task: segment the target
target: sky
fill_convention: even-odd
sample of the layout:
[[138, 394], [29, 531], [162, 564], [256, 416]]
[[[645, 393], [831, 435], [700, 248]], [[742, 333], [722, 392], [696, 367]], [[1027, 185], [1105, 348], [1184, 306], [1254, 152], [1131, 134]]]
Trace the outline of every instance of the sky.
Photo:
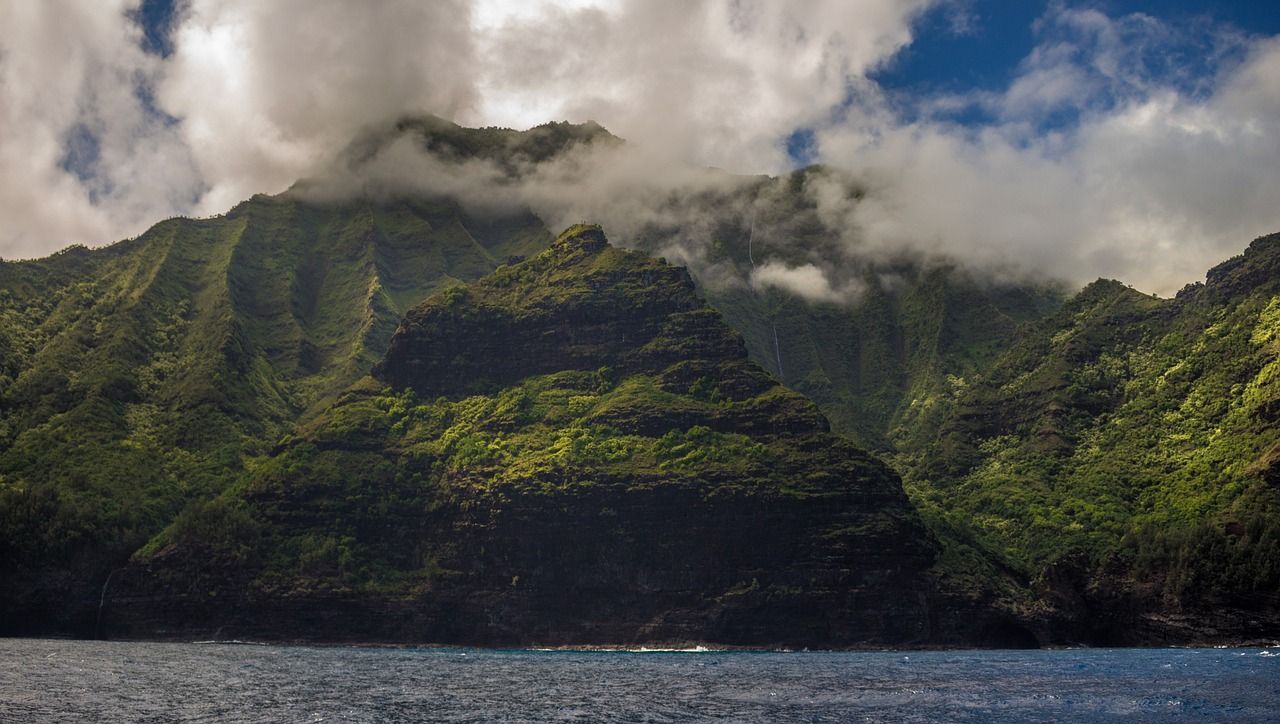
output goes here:
[[549, 120], [598, 121], [644, 155], [608, 187], [626, 196], [630, 187], [667, 188], [690, 166], [775, 175], [812, 162], [842, 170], [864, 190], [857, 201], [828, 204], [826, 215], [850, 255], [908, 249], [951, 257], [978, 268], [1055, 275], [1080, 284], [1102, 275], [1168, 295], [1262, 234], [1280, 231], [1280, 6], [1274, 3], [1189, 0], [471, 0], [346, 2], [325, 0], [49, 0], [0, 5], [0, 258], [43, 256], [75, 242], [96, 246], [138, 234], [166, 216], [218, 214], [255, 193], [276, 193], [327, 164], [361, 130], [408, 114], [433, 113], [467, 125], [532, 126]]

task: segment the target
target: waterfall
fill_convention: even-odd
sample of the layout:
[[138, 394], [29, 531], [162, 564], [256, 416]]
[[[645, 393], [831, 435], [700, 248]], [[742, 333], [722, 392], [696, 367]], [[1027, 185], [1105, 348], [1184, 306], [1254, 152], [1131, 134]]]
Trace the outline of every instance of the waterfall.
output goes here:
[[783, 371], [778, 338], [776, 324], [771, 321], [771, 327], [772, 327], [776, 361], [778, 369], [779, 377], [781, 380], [784, 375]]
[[[784, 375], [780, 352], [780, 348], [776, 326], [776, 322], [772, 318], [770, 321], [775, 351], [775, 356], [779, 379], [782, 379]], [[754, 262], [752, 246], [753, 246], [755, 217], [755, 210], [753, 207], [749, 228], [748, 251], [748, 257], [754, 274], [756, 267]]]
[[102, 612], [104, 605], [106, 596], [110, 582], [115, 573], [123, 569], [113, 569], [104, 582], [100, 595], [100, 600], [97, 612], [97, 617], [95, 625], [95, 633], [101, 638], [101, 626]]

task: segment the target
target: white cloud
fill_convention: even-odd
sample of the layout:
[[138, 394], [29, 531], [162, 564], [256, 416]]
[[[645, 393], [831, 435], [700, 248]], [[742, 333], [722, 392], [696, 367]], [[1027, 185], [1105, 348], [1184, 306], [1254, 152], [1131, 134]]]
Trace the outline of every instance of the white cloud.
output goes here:
[[788, 164], [782, 140], [794, 129], [824, 120], [847, 99], [851, 85], [863, 83], [866, 72], [887, 60], [910, 40], [910, 22], [933, 0], [806, 0], [782, 3], [759, 0], [629, 1], [597, 8], [551, 11], [508, 23], [482, 41], [485, 57], [502, 59], [485, 67], [483, 100], [478, 117], [519, 127], [551, 118], [595, 119], [625, 138], [686, 161], [741, 171], [780, 170]]
[[[0, 163], [0, 255], [9, 258], [42, 255], [73, 242], [99, 243], [137, 232], [191, 201], [200, 189], [184, 146], [173, 129], [145, 112], [139, 94], [157, 72], [157, 63], [139, 48], [141, 32], [125, 15], [137, 3], [120, 0], [86, 3], [52, 0], [43, 3], [0, 3]], [[80, 150], [68, 163], [67, 152], [73, 138]]]
[[853, 301], [866, 290], [861, 284], [852, 283], [836, 288], [828, 278], [827, 273], [814, 264], [808, 263], [796, 266], [789, 266], [781, 262], [771, 261], [760, 265], [752, 271], [750, 281], [755, 289], [776, 288], [789, 292], [812, 302], [845, 303]]
[[278, 192], [349, 142], [361, 128], [406, 114], [435, 113], [453, 117], [476, 102], [472, 71], [477, 61], [473, 51], [469, 5], [459, 0], [389, 0], [372, 5], [334, 0], [191, 0], [175, 32], [173, 57], [166, 63], [157, 94], [164, 110], [182, 120], [183, 135], [210, 190], [200, 201], [199, 212], [219, 212], [256, 192]]
[[[1171, 44], [1179, 40], [1176, 30], [1145, 17], [1114, 20], [1095, 12], [1064, 11], [1044, 21], [1090, 30], [1083, 39], [1073, 34], [1071, 52], [1055, 52], [1067, 42], [1052, 31], [1006, 92], [974, 99], [999, 115], [995, 122], [977, 131], [930, 118], [907, 124], [897, 123], [880, 107], [853, 108], [846, 123], [828, 125], [817, 133], [823, 160], [858, 173], [869, 187], [864, 203], [835, 209], [855, 246], [865, 250], [914, 248], [950, 254], [978, 267], [1044, 272], [1083, 283], [1099, 276], [1117, 277], [1142, 289], [1167, 294], [1202, 276], [1207, 267], [1239, 252], [1253, 237], [1280, 230], [1280, 41], [1226, 35], [1209, 43], [1222, 58], [1238, 51], [1240, 63], [1223, 63], [1213, 77], [1217, 86], [1206, 91], [1189, 79], [1152, 76], [1154, 45], [1149, 35]], [[1048, 132], [1034, 132], [1049, 113], [1066, 105], [1080, 113], [1078, 124]]]
[[[362, 128], [405, 114], [432, 112], [470, 124], [530, 125], [553, 119], [598, 120], [632, 145], [535, 170], [509, 193], [556, 224], [588, 218], [621, 225], [617, 238], [648, 221], [686, 224], [673, 255], [698, 260], [697, 237], [711, 233], [686, 197], [730, 183], [695, 166], [773, 173], [788, 167], [783, 141], [796, 128], [814, 128], [820, 159], [857, 177], [863, 196], [815, 181], [810, 190], [822, 221], [853, 255], [892, 255], [903, 250], [954, 255], [977, 267], [1038, 271], [1082, 281], [1100, 275], [1119, 277], [1145, 289], [1170, 292], [1260, 234], [1280, 229], [1280, 42], [1206, 24], [1177, 26], [1140, 14], [1119, 17], [1058, 4], [1036, 25], [1040, 41], [1006, 89], [912, 99], [917, 113], [907, 122], [868, 76], [910, 42], [912, 20], [934, 6], [976, 23], [955, 0], [655, 0], [448, 0], [432, 3], [390, 0], [373, 5], [324, 0], [188, 0], [176, 18], [172, 56], [163, 59], [141, 51], [141, 31], [130, 17], [138, 1], [0, 4], [0, 194], [0, 256], [44, 254], [71, 242], [102, 243], [136, 233], [166, 214], [219, 212], [256, 192], [275, 192], [320, 168]], [[758, 281], [828, 299], [845, 294], [843, 260], [785, 256], [790, 266], [772, 266]], [[416, 166], [412, 158], [376, 171], [407, 185], [436, 184], [458, 170]], [[948, 120], [970, 109], [988, 117], [985, 124], [958, 125]], [[450, 183], [465, 189], [484, 177], [485, 169], [471, 169]]]
[[[373, 5], [332, 0], [186, 0], [174, 21], [172, 56], [162, 59], [141, 51], [136, 0], [83, 3], [55, 0], [45, 3], [9, 3], [0, 10], [0, 45], [6, 137], [0, 144], [6, 162], [0, 197], [9, 227], [0, 238], [0, 255], [48, 252], [70, 242], [102, 243], [141, 230], [146, 222], [172, 213], [217, 213], [255, 192], [276, 192], [316, 168], [363, 127], [405, 114], [434, 113], [469, 123], [526, 126], [552, 119], [599, 120], [656, 156], [745, 170], [780, 169], [787, 163], [781, 140], [796, 126], [826, 117], [864, 73], [909, 42], [911, 18], [934, 0], [807, 0], [785, 3], [762, 0], [543, 0], [532, 2], [387, 0]], [[70, 134], [77, 131], [102, 143], [101, 163], [84, 180], [58, 167]], [[143, 87], [155, 102], [152, 109], [134, 91]], [[177, 120], [168, 124], [155, 108]]]

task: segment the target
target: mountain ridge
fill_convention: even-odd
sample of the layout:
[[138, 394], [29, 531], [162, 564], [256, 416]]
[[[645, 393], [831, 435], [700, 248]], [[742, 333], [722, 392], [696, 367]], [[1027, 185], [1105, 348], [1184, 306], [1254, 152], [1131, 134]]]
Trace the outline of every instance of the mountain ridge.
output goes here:
[[[757, 391], [769, 374], [818, 403], [790, 393], [766, 398], [796, 434], [825, 434], [825, 426], [889, 460], [940, 547], [925, 595], [933, 643], [1214, 643], [1275, 634], [1278, 603], [1266, 593], [1277, 576], [1275, 480], [1280, 480], [1274, 367], [1279, 234], [1261, 238], [1170, 300], [1147, 296], [1111, 279], [1093, 283], [1068, 300], [1052, 285], [995, 283], [938, 260], [847, 257], [827, 269], [833, 282], [865, 290], [845, 303], [811, 302], [776, 287], [718, 283], [717, 273], [750, 281], [753, 256], [793, 266], [823, 259], [843, 241], [819, 220], [808, 184], [829, 170], [742, 181], [717, 194], [671, 200], [697, 212], [706, 254], [681, 273], [739, 335], [759, 372], [717, 385], [718, 369], [688, 365], [659, 376], [651, 389], [671, 408], [656, 418], [625, 394], [579, 421], [633, 435], [664, 435], [669, 421], [696, 436], [667, 441], [673, 449], [714, 449], [769, 407], [738, 415], [705, 406]], [[98, 605], [132, 555], [156, 555], [163, 530], [183, 519], [195, 529], [213, 519], [253, 537], [243, 509], [221, 497], [257, 475], [260, 466], [305, 444], [325, 452], [380, 444], [388, 430], [372, 423], [402, 405], [359, 380], [387, 355], [408, 313], [427, 297], [496, 272], [498, 279], [554, 241], [541, 220], [528, 209], [476, 210], [444, 194], [400, 193], [318, 200], [296, 190], [277, 196], [256, 196], [217, 218], [167, 220], [135, 239], [92, 250], [76, 246], [45, 259], [0, 263], [0, 576], [10, 584], [0, 595], [0, 633], [99, 633]], [[512, 379], [481, 379], [492, 352], [459, 363], [410, 354], [450, 382], [421, 389], [449, 397], [506, 389]], [[528, 150], [500, 162], [520, 132], [467, 129], [441, 126], [459, 160], [478, 147], [515, 174], [532, 166]], [[590, 397], [624, 366], [593, 355], [585, 337], [575, 391], [559, 401]], [[592, 139], [618, 143], [594, 129], [553, 124], [528, 146], [555, 155]], [[649, 255], [665, 253], [694, 230], [652, 226], [620, 241]], [[678, 335], [696, 342], [723, 338], [702, 333], [713, 316], [696, 312]], [[506, 338], [537, 315], [509, 304]], [[409, 124], [398, 132], [430, 147], [433, 124]], [[592, 288], [569, 285], [559, 293], [590, 311]], [[590, 314], [615, 315], [627, 304], [624, 294]], [[340, 560], [345, 535], [315, 558]], [[556, 352], [556, 343], [529, 338], [528, 348]], [[352, 426], [330, 425], [334, 408], [351, 417]], [[495, 425], [516, 413], [493, 409]], [[577, 325], [538, 328], [553, 336]]]
[[[118, 636], [205, 636], [215, 631], [234, 636], [380, 640], [501, 645], [554, 645], [696, 641], [775, 646], [910, 643], [929, 639], [926, 577], [935, 548], [888, 467], [833, 435], [813, 403], [786, 389], [748, 361], [742, 341], [698, 298], [688, 274], [655, 259], [609, 246], [598, 227], [571, 227], [544, 252], [464, 286], [442, 290], [408, 313], [377, 373], [355, 387], [211, 511], [175, 524], [141, 553], [104, 596], [104, 627]], [[532, 338], [571, 329], [585, 340], [513, 357], [505, 375], [461, 392], [443, 368], [477, 369], [469, 354], [489, 358], [497, 313], [519, 318]], [[333, 607], [360, 610], [360, 622], [334, 622], [321, 612]]]

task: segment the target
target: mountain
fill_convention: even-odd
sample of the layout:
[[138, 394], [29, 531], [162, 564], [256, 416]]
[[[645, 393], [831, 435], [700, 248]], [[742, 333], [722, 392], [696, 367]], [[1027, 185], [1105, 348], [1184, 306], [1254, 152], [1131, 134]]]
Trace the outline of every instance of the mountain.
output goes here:
[[[337, 176], [306, 179], [281, 196], [256, 196], [219, 217], [165, 220], [139, 237], [96, 250], [74, 247], [41, 261], [0, 262], [0, 575], [8, 584], [0, 594], [0, 633], [95, 632], [104, 583], [184, 509], [220, 494], [297, 425], [304, 424], [380, 360], [403, 314], [439, 288], [479, 278], [507, 261], [542, 251], [553, 238], [540, 220], [525, 208], [467, 204], [447, 194], [366, 186], [357, 195], [333, 193], [332, 185], [408, 143], [442, 161], [437, 174], [478, 159], [495, 164], [509, 179], [585, 145], [621, 143], [598, 126], [555, 123], [524, 131], [462, 128], [435, 118], [419, 118], [372, 130], [345, 150]], [[893, 285], [881, 286], [875, 269], [858, 269], [876, 284], [863, 305], [811, 304], [779, 291], [718, 284], [705, 268], [693, 269], [699, 289], [745, 337], [752, 359], [815, 398], [838, 432], [885, 451], [924, 409], [932, 422], [949, 403], [953, 376], [973, 374], [1019, 337], [1024, 316], [1035, 318], [1058, 303], [1051, 289], [983, 284], [952, 268], [897, 260]], [[714, 228], [715, 261], [748, 275], [753, 242], [730, 201], [761, 206], [756, 256], [834, 254], [835, 239], [815, 219], [807, 171], [778, 179], [746, 179], [725, 185], [726, 192], [682, 199]], [[659, 254], [673, 230], [652, 225], [624, 240], [627, 245]]]
[[451, 201], [427, 199], [318, 205], [287, 197], [257, 197], [216, 218], [166, 220], [136, 239], [93, 251], [77, 247], [40, 261], [0, 263], [0, 574], [8, 584], [0, 599], [0, 629], [44, 620], [51, 628], [85, 630], [104, 579], [190, 502], [217, 494], [244, 469], [244, 460], [268, 450], [294, 423], [365, 373], [381, 355], [402, 313], [442, 285], [483, 276], [511, 255], [535, 252], [550, 240], [540, 222], [526, 214], [475, 219]]
[[[621, 224], [618, 245], [685, 265], [688, 273], [608, 247], [578, 250], [596, 261], [558, 273], [535, 262], [554, 241], [543, 220], [508, 191], [623, 143], [596, 125], [548, 124], [529, 131], [469, 129], [426, 117], [375, 129], [353, 142], [334, 168], [276, 196], [256, 196], [219, 217], [165, 220], [134, 240], [0, 265], [0, 580], [0, 634], [210, 631], [222, 596], [257, 607], [237, 630], [302, 637], [293, 615], [333, 637], [496, 641], [714, 638], [727, 641], [886, 641], [957, 645], [1216, 643], [1273, 637], [1280, 631], [1275, 365], [1278, 239], [1266, 236], [1173, 299], [1153, 298], [1110, 280], [1071, 294], [1055, 281], [1002, 280], [952, 260], [866, 247], [829, 204], [855, 214], [862, 192], [854, 180], [820, 166], [772, 178], [715, 174], [711, 184], [671, 185], [639, 223]], [[874, 525], [834, 480], [859, 481], [894, 522]], [[869, 620], [890, 610], [865, 581], [891, 569], [902, 621]], [[820, 564], [814, 533], [843, 515], [850, 535], [831, 538], [832, 559]], [[502, 625], [447, 623], [447, 610], [483, 611]], [[604, 622], [587, 604], [616, 614], [617, 628], [575, 629], [573, 620]], [[428, 175], [388, 187], [370, 168]], [[688, 560], [682, 589], [660, 555]], [[722, 575], [696, 577], [714, 555], [732, 562]], [[517, 596], [531, 572], [540, 570], [537, 600]], [[572, 521], [578, 539], [545, 527], [549, 520]], [[678, 523], [690, 537], [661, 536], [659, 527]], [[613, 541], [658, 541], [648, 553]], [[750, 536], [742, 528], [752, 516], [768, 523]], [[848, 564], [850, 550], [864, 551], [868, 566]], [[822, 575], [787, 577], [791, 563]], [[565, 553], [524, 550], [533, 539]], [[607, 600], [608, 581], [631, 597]], [[596, 588], [573, 588], [573, 569]], [[403, 151], [429, 162], [399, 165]], [[572, 235], [590, 248], [595, 231]]]
[[927, 571], [937, 552], [890, 468], [833, 433], [815, 406], [749, 362], [743, 341], [700, 299], [687, 272], [641, 254], [610, 247], [598, 226], [566, 230], [546, 251], [468, 284], [444, 289], [408, 312], [370, 378], [359, 381], [222, 497], [187, 512], [138, 554], [105, 595], [103, 626], [117, 635], [379, 640], [511, 645], [713, 642], [762, 645], [835, 645], [921, 642], [929, 638]]
[[1280, 631], [1280, 445], [1280, 383], [1280, 234], [1256, 239], [1244, 254], [1209, 270], [1206, 283], [1188, 286], [1173, 299], [1152, 298], [1114, 281], [1095, 281], [1006, 353], [987, 375], [962, 393], [934, 443], [905, 468], [917, 502], [1023, 570], [1055, 610], [1057, 635], [1082, 641], [1123, 644], [1209, 640], [1225, 631], [1264, 639]]
[[[681, 223], [652, 223], [622, 242], [657, 256], [674, 252], [686, 261], [707, 298], [745, 338], [752, 358], [788, 385], [814, 399], [838, 431], [873, 450], [890, 453], [928, 444], [953, 400], [956, 387], [982, 373], [1034, 323], [1058, 308], [1068, 294], [1065, 285], [1052, 280], [1006, 279], [967, 269], [951, 258], [927, 257], [906, 250], [888, 251], [862, 248], [860, 240], [830, 220], [829, 197], [842, 199], [834, 205], [841, 210], [855, 209], [863, 192], [856, 181], [833, 169], [813, 166], [778, 178], [741, 178], [691, 197], [677, 199], [655, 216], [677, 218]], [[765, 268], [811, 269], [835, 294], [806, 297], [789, 288], [762, 283], [758, 273]]]

